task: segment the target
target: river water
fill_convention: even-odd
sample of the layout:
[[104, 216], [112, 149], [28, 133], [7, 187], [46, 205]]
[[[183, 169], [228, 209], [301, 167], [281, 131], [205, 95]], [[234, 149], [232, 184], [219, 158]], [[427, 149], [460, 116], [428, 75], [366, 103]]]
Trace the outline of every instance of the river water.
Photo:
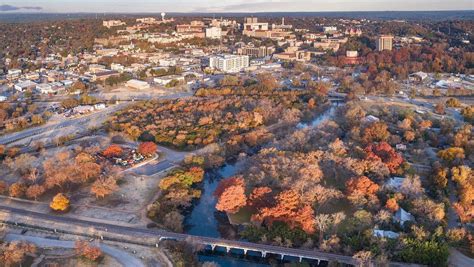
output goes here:
[[[213, 194], [220, 180], [236, 175], [238, 171], [238, 163], [228, 163], [222, 167], [208, 173], [207, 171], [203, 182], [202, 194], [200, 199], [191, 212], [186, 218], [185, 222], [186, 226], [186, 233], [196, 235], [210, 237], [221, 237], [220, 229], [220, 225], [228, 219], [223, 214], [218, 212], [215, 208], [217, 201]], [[272, 266], [266, 261], [253, 256], [244, 257], [241, 255], [227, 255], [224, 253], [211, 253], [208, 251], [199, 254], [199, 262], [214, 262], [223, 267], [255, 267]], [[298, 130], [309, 127], [316, 127], [330, 118], [334, 115], [336, 108], [334, 105], [309, 123], [301, 123], [297, 125]]]

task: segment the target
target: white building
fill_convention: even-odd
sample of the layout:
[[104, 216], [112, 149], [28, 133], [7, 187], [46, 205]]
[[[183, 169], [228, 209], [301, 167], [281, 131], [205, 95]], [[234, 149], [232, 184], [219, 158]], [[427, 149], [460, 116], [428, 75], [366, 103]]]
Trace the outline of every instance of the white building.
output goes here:
[[50, 94], [56, 92], [52, 89], [54, 88], [49, 84], [45, 83], [41, 84], [36, 85], [36, 90], [43, 94]]
[[0, 102], [3, 102], [7, 100], [8, 98], [5, 96], [0, 95]]
[[35, 88], [37, 84], [34, 82], [27, 80], [26, 81], [20, 82], [14, 85], [14, 88], [18, 91], [22, 92], [29, 89], [33, 89]]
[[374, 237], [385, 238], [395, 239], [399, 237], [399, 234], [395, 232], [391, 231], [379, 230], [375, 230], [374, 229], [373, 234]]
[[222, 34], [222, 29], [219, 27], [209, 27], [211, 28], [206, 28], [206, 38], [216, 39], [220, 39]]
[[23, 72], [19, 69], [9, 69], [6, 76], [7, 79], [11, 80], [20, 78], [20, 77], [22, 73]]
[[245, 68], [249, 67], [249, 56], [245, 55], [232, 55], [226, 54], [228, 55], [219, 55], [210, 57], [210, 63], [209, 68], [214, 69], [224, 72], [239, 72]]
[[154, 83], [164, 86], [168, 85], [168, 84], [174, 80], [175, 80], [180, 82], [185, 80], [186, 79], [182, 76], [178, 75], [170, 75], [166, 76], [158, 77], [154, 78]]
[[150, 87], [150, 86], [147, 82], [134, 79], [130, 80], [126, 83], [126, 86], [131, 88], [141, 90], [145, 89], [149, 89]]
[[106, 21], [103, 21], [103, 26], [108, 28], [120, 26], [125, 25], [126, 23], [119, 20], [110, 20]]
[[323, 30], [326, 33], [330, 33], [337, 32], [337, 27], [335, 26], [325, 26], [324, 25]]

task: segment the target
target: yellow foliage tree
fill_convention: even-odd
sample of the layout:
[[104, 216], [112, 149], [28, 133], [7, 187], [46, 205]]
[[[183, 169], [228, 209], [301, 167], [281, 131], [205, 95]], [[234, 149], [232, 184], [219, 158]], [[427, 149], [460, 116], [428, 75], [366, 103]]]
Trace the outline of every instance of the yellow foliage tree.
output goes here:
[[62, 193], [58, 193], [53, 199], [50, 204], [50, 206], [53, 210], [58, 211], [65, 211], [69, 208], [70, 202], [68, 198], [63, 194]]

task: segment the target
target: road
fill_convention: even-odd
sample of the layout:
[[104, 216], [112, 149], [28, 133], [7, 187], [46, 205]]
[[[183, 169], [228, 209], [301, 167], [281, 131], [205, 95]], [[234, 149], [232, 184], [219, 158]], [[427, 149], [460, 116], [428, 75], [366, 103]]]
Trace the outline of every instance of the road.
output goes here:
[[[4, 237], [7, 242], [16, 241], [24, 241], [35, 244], [37, 246], [45, 248], [59, 248], [74, 249], [76, 244], [72, 241], [67, 241], [50, 239], [33, 236], [29, 236], [14, 234], [8, 234]], [[145, 265], [138, 259], [134, 257], [126, 252], [112, 247], [101, 243], [97, 244], [103, 252], [116, 259], [122, 266], [129, 267], [127, 266], [145, 267]]]
[[[217, 238], [195, 236], [170, 232], [163, 230], [156, 230], [130, 227], [90, 221], [41, 213], [19, 209], [6, 206], [0, 206], [0, 210], [8, 214], [15, 214], [25, 216], [29, 219], [19, 223], [28, 223], [28, 221], [41, 221], [43, 229], [55, 223], [61, 223], [69, 225], [68, 229], [78, 229], [82, 227], [85, 229], [89, 229], [93, 228], [100, 231], [107, 231], [107, 233], [114, 233], [129, 237], [134, 239], [144, 237], [143, 242], [146, 242], [145, 238], [156, 237], [156, 244], [160, 239], [167, 239], [185, 241], [191, 240], [196, 243], [206, 245], [214, 244], [220, 246], [245, 249], [256, 251], [263, 251], [267, 253], [300, 256], [307, 258], [319, 259], [327, 261], [336, 261], [349, 264], [355, 264], [355, 260], [348, 256], [328, 253], [317, 251], [290, 248], [239, 241], [221, 239]], [[104, 234], [104, 240], [108, 239]], [[89, 231], [84, 231], [84, 235]], [[152, 246], [154, 244], [148, 244]]]
[[105, 121], [109, 115], [125, 107], [128, 103], [122, 103], [117, 105], [112, 106], [104, 110], [96, 112], [83, 116], [75, 118], [66, 119], [63, 121], [54, 123], [50, 123], [42, 126], [27, 129], [22, 131], [4, 135], [0, 137], [0, 144], [5, 145], [27, 138], [37, 135], [52, 131], [59, 131], [64, 128], [71, 126], [81, 125], [85, 125], [89, 122], [94, 121]]

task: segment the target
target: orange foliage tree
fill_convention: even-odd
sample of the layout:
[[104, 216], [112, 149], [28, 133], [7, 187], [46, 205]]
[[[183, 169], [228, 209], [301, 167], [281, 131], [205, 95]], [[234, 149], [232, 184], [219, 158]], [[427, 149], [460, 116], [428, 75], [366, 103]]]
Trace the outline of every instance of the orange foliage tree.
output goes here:
[[216, 207], [217, 210], [226, 212], [232, 214], [238, 212], [240, 208], [241, 208], [247, 204], [247, 198], [245, 194], [245, 183], [242, 177], [233, 177], [231, 178], [222, 180], [219, 184], [214, 193], [218, 200]]
[[70, 202], [68, 198], [63, 194], [62, 193], [58, 193], [53, 199], [50, 204], [51, 209], [55, 210], [56, 211], [65, 211], [69, 208]]
[[102, 153], [105, 157], [109, 158], [118, 157], [122, 156], [123, 152], [123, 150], [119, 145], [113, 144], [111, 145], [105, 149]]
[[76, 253], [92, 261], [98, 261], [102, 255], [102, 252], [99, 247], [95, 247], [90, 245], [85, 241], [76, 241], [75, 243], [75, 247]]
[[379, 189], [379, 185], [378, 185], [365, 176], [360, 176], [362, 177], [353, 178], [346, 182], [346, 188], [348, 193], [351, 194], [357, 193], [366, 196], [373, 196]]
[[22, 183], [18, 182], [12, 184], [9, 189], [9, 194], [12, 198], [13, 197], [19, 198], [24, 196], [27, 189], [26, 185]]
[[217, 198], [219, 198], [228, 187], [233, 186], [245, 186], [245, 182], [243, 178], [244, 177], [238, 176], [234, 177], [233, 177], [226, 179], [220, 181], [215, 191], [214, 192], [214, 196]]
[[143, 142], [145, 143], [141, 143], [138, 147], [138, 152], [144, 156], [149, 157], [153, 155], [157, 152], [157, 145], [153, 142]]
[[99, 179], [95, 181], [92, 185], [91, 190], [92, 193], [96, 195], [96, 198], [103, 198], [111, 194], [118, 189], [117, 182], [116, 184], [116, 179], [113, 177], [109, 177], [105, 179]]
[[363, 140], [368, 143], [386, 141], [390, 135], [388, 131], [388, 126], [383, 122], [374, 122], [365, 128], [363, 134]]
[[310, 205], [303, 204], [298, 194], [292, 190], [287, 190], [278, 194], [275, 199], [276, 203], [274, 206], [268, 207], [264, 207], [258, 210], [258, 213], [252, 216], [252, 221], [263, 222], [270, 225], [277, 220], [288, 224], [292, 228], [299, 227], [306, 232], [310, 234], [314, 233], [315, 227], [314, 212]]
[[46, 190], [44, 186], [40, 185], [30, 185], [26, 191], [26, 196], [31, 199], [37, 200], [38, 197], [44, 194], [45, 190]]
[[401, 155], [394, 150], [387, 142], [381, 142], [377, 144], [371, 144], [365, 149], [367, 156], [365, 157], [369, 160], [378, 161], [382, 161], [392, 173], [396, 172], [396, 169], [403, 163], [403, 159]]
[[387, 200], [385, 207], [389, 210], [393, 212], [397, 211], [399, 208], [399, 206], [396, 199], [395, 198], [391, 198]]

